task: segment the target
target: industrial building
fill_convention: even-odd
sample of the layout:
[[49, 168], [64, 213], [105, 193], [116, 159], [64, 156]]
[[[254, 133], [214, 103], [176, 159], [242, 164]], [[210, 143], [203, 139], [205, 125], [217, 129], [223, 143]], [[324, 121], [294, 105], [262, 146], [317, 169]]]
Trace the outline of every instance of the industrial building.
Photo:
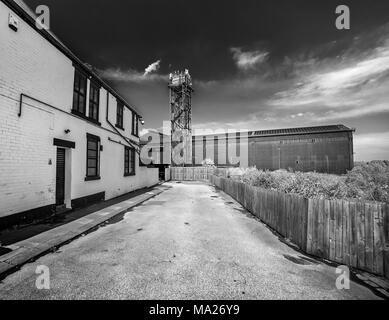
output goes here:
[[153, 185], [158, 182], [158, 170], [139, 166], [139, 123], [143, 122], [140, 112], [104, 81], [87, 65], [78, 58], [52, 33], [48, 30], [37, 27], [35, 14], [20, 0], [0, 0], [0, 189], [0, 229], [19, 223], [50, 215], [57, 211], [74, 208], [97, 201], [110, 199], [137, 189]]
[[[354, 167], [353, 134], [354, 130], [342, 125], [329, 125], [324, 126], [267, 130], [249, 132], [248, 135], [240, 134], [237, 145], [239, 151], [239, 140], [246, 139], [248, 144], [247, 160], [247, 164], [250, 168], [254, 166], [259, 169], [268, 170], [288, 169], [305, 172], [313, 171], [325, 173], [343, 174]], [[220, 144], [229, 144], [227, 134], [202, 139], [194, 139], [192, 155], [195, 164], [198, 164], [198, 158], [209, 158], [213, 160], [216, 166], [222, 167], [235, 166], [229, 163], [228, 147], [224, 153], [220, 151]], [[213, 139], [214, 146], [214, 154], [206, 154], [204, 145]], [[196, 151], [201, 150], [198, 146], [199, 142], [203, 147], [203, 151], [196, 155]]]
[[[217, 167], [254, 167], [265, 170], [273, 170], [284, 169], [305, 172], [314, 171], [324, 173], [343, 174], [352, 169], [354, 165], [353, 136], [354, 130], [343, 125], [322, 126], [257, 131], [209, 135], [194, 135], [192, 139], [192, 162], [184, 166], [201, 166], [201, 162], [206, 159], [211, 159]], [[149, 150], [164, 150], [168, 148], [169, 137], [163, 136], [160, 140], [160, 146], [155, 143], [148, 146], [149, 156], [155, 166], [165, 166], [170, 164], [169, 153], [153, 152]], [[147, 145], [147, 141], [143, 141], [143, 145]]]

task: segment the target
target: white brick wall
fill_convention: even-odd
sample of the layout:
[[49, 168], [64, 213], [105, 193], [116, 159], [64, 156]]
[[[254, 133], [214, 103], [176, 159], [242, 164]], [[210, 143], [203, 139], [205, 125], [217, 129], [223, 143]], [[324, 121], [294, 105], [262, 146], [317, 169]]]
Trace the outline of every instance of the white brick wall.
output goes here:
[[[53, 144], [53, 137], [76, 142], [76, 149], [72, 150], [71, 187], [71, 198], [75, 199], [104, 191], [108, 199], [158, 182], [158, 169], [138, 168], [138, 155], [136, 161], [137, 167], [136, 176], [124, 178], [124, 146], [108, 141], [108, 138], [125, 143], [123, 139], [115, 133], [106, 120], [106, 103], [107, 93], [105, 89], [100, 90], [100, 116], [101, 128], [71, 114], [74, 74], [73, 62], [29, 26], [21, 18], [18, 32], [14, 32], [8, 26], [8, 16], [11, 11], [4, 3], [0, 1], [0, 181], [0, 217], [41, 207], [55, 203], [56, 148]], [[104, 149], [101, 155], [101, 180], [86, 182], [86, 132], [99, 136]], [[63, 110], [62, 112], [31, 99], [23, 98], [22, 116], [18, 118], [20, 93], [28, 95]], [[131, 112], [125, 107], [123, 136], [131, 137]], [[116, 98], [109, 95], [109, 119], [112, 124], [116, 124]], [[65, 129], [71, 129], [70, 134], [65, 134]], [[138, 140], [135, 136], [131, 139]]]

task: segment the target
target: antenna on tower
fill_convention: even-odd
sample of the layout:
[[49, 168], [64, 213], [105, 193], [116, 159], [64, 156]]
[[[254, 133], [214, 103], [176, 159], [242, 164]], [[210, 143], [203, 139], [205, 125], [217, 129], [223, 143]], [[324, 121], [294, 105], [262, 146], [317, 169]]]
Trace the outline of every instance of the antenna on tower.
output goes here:
[[[176, 71], [169, 75], [169, 87], [171, 116], [171, 162], [172, 166], [191, 164], [192, 160], [192, 95], [194, 91], [192, 87], [192, 81], [188, 68], [184, 72]], [[177, 163], [175, 159], [182, 159], [181, 163]], [[176, 148], [181, 142], [183, 148]], [[177, 141], [178, 137], [181, 140]], [[178, 152], [181, 154], [176, 154]]]

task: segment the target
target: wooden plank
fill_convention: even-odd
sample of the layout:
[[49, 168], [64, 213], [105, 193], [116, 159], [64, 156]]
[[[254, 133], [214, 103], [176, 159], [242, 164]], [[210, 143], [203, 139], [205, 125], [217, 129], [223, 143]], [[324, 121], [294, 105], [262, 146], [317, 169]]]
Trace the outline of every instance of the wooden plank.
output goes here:
[[262, 221], [264, 221], [263, 214], [263, 191], [260, 189], [258, 189], [259, 201], [258, 205], [259, 217]]
[[291, 227], [292, 223], [291, 208], [291, 195], [287, 195], [286, 200], [286, 220], [287, 218], [286, 225], [287, 239], [291, 240], [292, 238], [292, 232]]
[[374, 273], [380, 275], [384, 275], [383, 249], [383, 215], [382, 213], [384, 204], [380, 204], [376, 203], [373, 208], [373, 237], [374, 241], [373, 254], [373, 263]]
[[362, 202], [358, 202], [356, 207], [357, 211], [357, 228], [358, 250], [357, 255], [358, 253], [358, 268], [364, 270], [366, 265], [365, 258], [365, 207], [363, 203]]
[[342, 233], [343, 232], [342, 227], [342, 222], [343, 224], [342, 218], [343, 208], [342, 201], [340, 200], [336, 200], [335, 213], [335, 251], [335, 261], [341, 263], [342, 263], [343, 258], [342, 241], [343, 240]]
[[353, 267], [357, 267], [357, 260], [358, 244], [357, 229], [358, 231], [357, 224], [357, 215], [356, 202], [350, 202], [349, 206], [350, 226], [350, 239], [349, 243], [350, 249], [350, 265]]
[[318, 199], [313, 199], [312, 216], [312, 254], [317, 255], [318, 239]]
[[298, 201], [298, 197], [295, 195], [293, 195], [292, 198], [292, 205], [293, 223], [292, 231], [293, 237], [292, 241], [296, 244], [299, 245], [299, 220]]
[[385, 204], [383, 212], [383, 222], [384, 242], [384, 253], [383, 251], [384, 257], [384, 274], [387, 279], [389, 279], [389, 204]]
[[365, 240], [366, 238], [365, 247], [365, 267], [367, 271], [374, 272], [374, 271], [373, 260], [374, 262], [373, 253], [374, 240], [373, 233], [373, 218], [374, 212], [373, 205], [369, 203], [365, 203]]
[[324, 201], [323, 216], [323, 257], [327, 259], [329, 259], [330, 253], [330, 206], [330, 201], [328, 200], [322, 200]]
[[302, 234], [302, 238], [303, 248], [302, 248], [305, 252], [307, 249], [307, 226], [308, 222], [307, 218], [308, 214], [308, 199], [304, 198], [302, 199], [303, 203], [303, 209], [302, 216], [303, 214], [302, 229], [303, 227]]
[[350, 225], [350, 219], [349, 202], [343, 200], [342, 203], [343, 208], [342, 213], [342, 254], [343, 260], [342, 258], [342, 263], [346, 265], [350, 265], [350, 249], [349, 245], [350, 235], [350, 229], [349, 231]]
[[335, 261], [336, 249], [336, 200], [331, 200], [330, 203], [330, 210], [329, 225], [330, 231], [329, 229], [330, 247], [330, 251], [329, 256], [330, 260]]
[[266, 190], [262, 190], [262, 217], [263, 221], [267, 224], [268, 223], [267, 218], [267, 195]]
[[298, 231], [297, 229], [298, 235], [297, 233], [298, 239], [298, 244], [301, 250], [302, 249], [303, 251], [304, 245], [304, 241], [305, 243], [304, 236], [304, 200], [303, 198], [299, 196], [297, 199], [298, 199]]
[[249, 212], [253, 214], [254, 210], [253, 209], [253, 200], [254, 196], [253, 187], [248, 185], [246, 187], [245, 198], [246, 208]]
[[286, 194], [283, 193], [281, 197], [281, 221], [282, 226], [281, 228], [283, 237], [286, 237], [287, 234], [286, 229], [287, 218], [286, 213]]
[[278, 207], [278, 226], [279, 230], [278, 232], [284, 237], [285, 237], [284, 214], [284, 193], [279, 193], [277, 201]]
[[277, 206], [278, 200], [278, 196], [277, 192], [272, 192], [272, 214], [273, 228], [278, 232], [279, 232], [278, 217], [278, 211]]
[[257, 218], [258, 216], [258, 203], [259, 199], [258, 195], [258, 191], [256, 187], [253, 187], [253, 213]]
[[277, 230], [275, 223], [275, 216], [274, 212], [275, 206], [275, 193], [271, 191], [269, 193], [270, 200], [269, 205], [270, 226], [271, 224], [272, 229]]
[[313, 211], [314, 201], [313, 199], [309, 199], [308, 202], [308, 222], [307, 227], [308, 225], [307, 232], [307, 253], [312, 254], [313, 254]]
[[322, 199], [318, 199], [317, 202], [317, 242], [316, 255], [320, 257], [324, 257], [324, 200]]

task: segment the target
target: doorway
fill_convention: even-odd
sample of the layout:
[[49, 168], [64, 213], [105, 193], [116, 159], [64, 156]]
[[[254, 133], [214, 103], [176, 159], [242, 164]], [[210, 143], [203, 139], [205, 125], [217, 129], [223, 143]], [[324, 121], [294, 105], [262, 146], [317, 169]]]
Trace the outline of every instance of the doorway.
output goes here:
[[57, 206], [61, 206], [65, 204], [65, 154], [65, 149], [63, 148], [57, 148], [56, 167], [56, 204]]

